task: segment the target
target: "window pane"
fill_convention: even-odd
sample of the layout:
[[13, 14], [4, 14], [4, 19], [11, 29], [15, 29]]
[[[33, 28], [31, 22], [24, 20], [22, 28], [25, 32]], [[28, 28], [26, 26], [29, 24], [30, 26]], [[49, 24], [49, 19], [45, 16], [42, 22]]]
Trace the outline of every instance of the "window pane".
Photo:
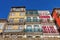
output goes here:
[[24, 12], [20, 12], [20, 16], [24, 16], [26, 14]]
[[13, 8], [12, 11], [15, 11], [16, 9], [17, 8]]
[[15, 14], [16, 13], [11, 13], [11, 16], [14, 16]]
[[39, 25], [34, 25], [34, 32], [38, 32], [39, 30]]
[[37, 17], [33, 17], [33, 22], [37, 22]]
[[39, 32], [42, 32], [42, 28], [39, 28]]
[[16, 11], [20, 11], [20, 8], [16, 8], [15, 12]]
[[8, 25], [7, 29], [13, 29], [12, 26], [13, 25]]
[[27, 11], [26, 14], [33, 14], [33, 11]]
[[33, 14], [33, 11], [29, 11], [30, 14]]
[[24, 11], [25, 9], [24, 8], [20, 8], [20, 11]]
[[19, 22], [23, 23], [21, 22], [24, 22], [24, 20], [25, 19], [21, 18], [20, 17]]
[[24, 27], [20, 25], [18, 28], [18, 29], [22, 30], [23, 28]]
[[32, 32], [32, 26], [31, 25], [27, 25], [26, 30], [28, 32]]
[[27, 22], [31, 22], [31, 17], [27, 17]]
[[10, 21], [8, 22], [13, 23], [14, 19], [12, 18], [8, 20]]
[[3, 23], [0, 23], [0, 29], [3, 29], [4, 25]]
[[29, 14], [29, 11], [27, 11], [26, 14]]
[[38, 14], [38, 12], [37, 11], [33, 11], [33, 14]]

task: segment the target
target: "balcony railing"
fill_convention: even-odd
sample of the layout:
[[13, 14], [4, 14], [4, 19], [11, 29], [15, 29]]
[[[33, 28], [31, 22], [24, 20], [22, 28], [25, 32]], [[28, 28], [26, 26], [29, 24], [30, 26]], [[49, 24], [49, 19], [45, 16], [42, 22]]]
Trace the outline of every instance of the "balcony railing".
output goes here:
[[22, 30], [16, 29], [18, 30], [12, 29], [6, 29], [2, 32], [22, 32], [24, 30]]

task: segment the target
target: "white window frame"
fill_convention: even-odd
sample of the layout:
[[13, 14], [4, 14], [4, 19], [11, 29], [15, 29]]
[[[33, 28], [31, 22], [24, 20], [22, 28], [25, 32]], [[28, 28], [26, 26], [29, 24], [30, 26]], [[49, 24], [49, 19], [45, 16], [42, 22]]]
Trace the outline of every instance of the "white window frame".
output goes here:
[[8, 25], [7, 29], [9, 30], [14, 28], [13, 27], [12, 25]]
[[12, 8], [13, 11], [16, 11], [16, 8]]
[[18, 29], [21, 30], [23, 29], [23, 25], [19, 25]]
[[20, 12], [20, 16], [24, 16], [25, 14], [25, 12]]
[[25, 9], [24, 8], [20, 8], [20, 11], [24, 11]]
[[[20, 18], [19, 21], [19, 22], [24, 22], [24, 18]], [[21, 21], [21, 20], [22, 20], [23, 21]]]
[[3, 29], [4, 25], [4, 23], [0, 23], [0, 29]]
[[11, 16], [15, 16], [15, 13], [11, 13]]
[[[14, 19], [12, 18], [8, 20], [10, 21], [8, 22], [13, 23], [14, 21]], [[13, 22], [11, 22], [12, 19]]]

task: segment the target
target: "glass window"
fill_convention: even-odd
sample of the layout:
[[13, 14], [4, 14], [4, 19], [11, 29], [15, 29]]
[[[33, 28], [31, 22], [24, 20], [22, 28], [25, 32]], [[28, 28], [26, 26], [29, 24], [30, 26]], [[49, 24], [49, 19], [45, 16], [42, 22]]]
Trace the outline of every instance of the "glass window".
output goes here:
[[33, 17], [33, 22], [37, 22], [38, 21], [37, 17]]
[[42, 28], [39, 28], [39, 32], [42, 32], [43, 31]]
[[13, 29], [12, 26], [13, 25], [8, 25], [7, 29]]
[[39, 30], [39, 25], [34, 25], [34, 32], [38, 32]]
[[24, 18], [20, 18], [19, 21], [19, 22], [23, 23], [21, 22], [24, 22]]
[[15, 11], [16, 9], [17, 8], [13, 8], [12, 11]]
[[14, 19], [12, 18], [8, 20], [10, 21], [8, 22], [13, 23]]
[[26, 14], [33, 14], [33, 11], [27, 11]]
[[31, 25], [27, 25], [26, 30], [28, 32], [32, 32], [32, 26]]
[[31, 17], [27, 17], [27, 22], [31, 22]]
[[30, 14], [33, 14], [33, 11], [29, 11]]
[[15, 12], [16, 11], [20, 11], [20, 8], [16, 8]]
[[18, 29], [21, 30], [23, 29], [23, 26], [19, 25]]
[[14, 16], [15, 14], [16, 13], [11, 13], [11, 16]]
[[0, 29], [3, 29], [3, 25], [4, 24], [0, 23]]
[[20, 16], [24, 16], [26, 14], [24, 12], [20, 12]]
[[25, 11], [25, 9], [24, 8], [20, 8], [20, 11]]
[[33, 14], [38, 14], [38, 12], [37, 11], [33, 11]]

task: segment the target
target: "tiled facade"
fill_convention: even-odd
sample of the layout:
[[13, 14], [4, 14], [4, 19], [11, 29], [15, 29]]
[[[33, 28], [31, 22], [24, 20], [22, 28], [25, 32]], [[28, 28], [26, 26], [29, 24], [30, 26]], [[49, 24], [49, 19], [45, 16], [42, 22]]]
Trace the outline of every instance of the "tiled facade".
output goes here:
[[3, 19], [0, 19], [0, 40], [60, 40], [60, 36], [58, 30], [57, 31], [57, 26], [55, 25], [54, 20], [51, 15], [49, 11], [48, 10], [44, 11], [46, 10], [43, 11], [39, 10], [25, 10], [27, 9], [23, 6], [19, 6], [21, 7], [12, 7], [8, 16], [8, 19], [7, 20]]

